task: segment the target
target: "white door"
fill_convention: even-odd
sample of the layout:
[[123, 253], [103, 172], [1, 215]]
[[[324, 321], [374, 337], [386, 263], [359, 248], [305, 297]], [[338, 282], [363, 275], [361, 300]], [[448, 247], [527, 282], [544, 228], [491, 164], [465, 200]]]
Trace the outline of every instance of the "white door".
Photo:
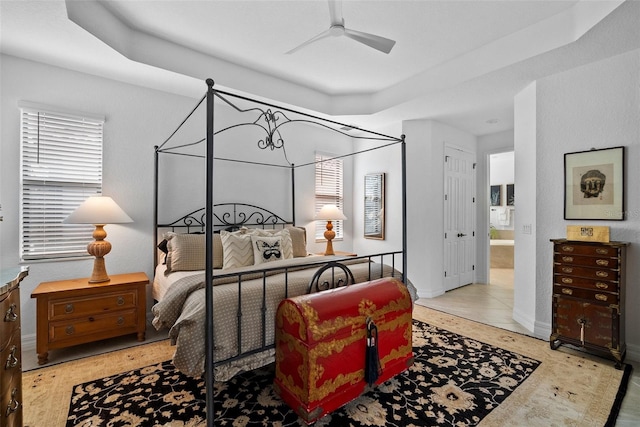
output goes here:
[[445, 200], [444, 207], [444, 228], [445, 232], [444, 241], [444, 284], [445, 290], [450, 290], [473, 282], [475, 265], [475, 168], [476, 162], [474, 154], [450, 147], [445, 147], [444, 172], [444, 180], [445, 184], [444, 193]]

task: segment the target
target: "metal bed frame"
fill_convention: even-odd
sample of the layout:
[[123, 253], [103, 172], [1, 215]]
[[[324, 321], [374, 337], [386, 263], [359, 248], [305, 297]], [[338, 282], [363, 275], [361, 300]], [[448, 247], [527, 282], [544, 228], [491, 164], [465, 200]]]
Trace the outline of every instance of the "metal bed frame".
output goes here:
[[[213, 234], [218, 230], [243, 226], [284, 227], [288, 224], [295, 225], [295, 169], [316, 164], [315, 162], [299, 165], [290, 164], [286, 166], [219, 158], [215, 158], [215, 136], [223, 132], [241, 126], [258, 126], [264, 130], [266, 136], [258, 141], [259, 149], [284, 150], [284, 140], [281, 133], [283, 127], [292, 123], [306, 123], [320, 126], [355, 139], [389, 142], [383, 145], [337, 157], [347, 157], [397, 144], [401, 145], [402, 223], [402, 250], [358, 257], [348, 259], [380, 259], [381, 270], [384, 265], [385, 257], [391, 257], [392, 271], [396, 271], [396, 257], [402, 255], [401, 279], [405, 281], [407, 269], [406, 172], [406, 148], [404, 134], [399, 138], [367, 130], [243, 96], [215, 89], [213, 79], [206, 79], [207, 91], [192, 110], [168, 138], [159, 146], [155, 146], [154, 189], [154, 261], [157, 265], [158, 232], [161, 228], [197, 230], [206, 234], [205, 295], [206, 321], [205, 370], [207, 426], [213, 426], [215, 419], [214, 396], [214, 366], [274, 347], [265, 343], [266, 308], [263, 303], [262, 340], [263, 348], [244, 352], [238, 346], [238, 354], [230, 359], [214, 361], [213, 290]], [[278, 167], [289, 167], [291, 171], [291, 199], [292, 203], [291, 222], [270, 211], [253, 205], [238, 203], [214, 204], [214, 160], [219, 160]], [[185, 155], [205, 158], [206, 166], [206, 196], [205, 207], [192, 212], [170, 223], [160, 224], [158, 218], [158, 196], [159, 158], [161, 154]], [[318, 291], [348, 284], [354, 279], [348, 268], [336, 260], [328, 261], [324, 260], [296, 266], [294, 268], [319, 266], [318, 270], [310, 282], [308, 291]], [[206, 109], [206, 137], [194, 142], [165, 147], [204, 102]], [[259, 114], [257, 119], [215, 130], [215, 99], [220, 100], [238, 112]], [[206, 155], [184, 154], [181, 149], [202, 143], [206, 144]], [[266, 286], [266, 273], [272, 270], [282, 270], [286, 276], [292, 267], [267, 268], [252, 271], [263, 272], [263, 286]], [[240, 109], [231, 99], [247, 101], [256, 106], [248, 109]], [[321, 281], [321, 274], [327, 270], [331, 271], [332, 282]], [[343, 271], [346, 279], [335, 280], [335, 269]], [[345, 127], [359, 131], [358, 135], [347, 134], [340, 129]], [[238, 326], [238, 343], [241, 342], [241, 324], [239, 319]], [[290, 119], [286, 114], [294, 114], [300, 118]], [[241, 281], [246, 272], [235, 276]], [[216, 213], [216, 208], [224, 211]]]

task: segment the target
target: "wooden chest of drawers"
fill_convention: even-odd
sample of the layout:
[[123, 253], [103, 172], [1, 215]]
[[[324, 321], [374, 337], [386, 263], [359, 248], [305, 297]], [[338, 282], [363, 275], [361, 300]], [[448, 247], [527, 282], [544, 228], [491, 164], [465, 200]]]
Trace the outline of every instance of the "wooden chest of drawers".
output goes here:
[[31, 297], [37, 299], [37, 339], [36, 350], [38, 354], [38, 364], [47, 363], [49, 350], [135, 333], [139, 341], [145, 340], [146, 320], [146, 285], [150, 282], [145, 273], [130, 273], [128, 274], [112, 275], [109, 282], [90, 284], [87, 278], [42, 283], [32, 292]]
[[3, 271], [3, 279], [0, 285], [0, 390], [0, 427], [22, 427], [22, 407], [21, 334], [20, 291], [19, 286], [20, 282], [28, 273], [28, 269], [24, 268], [15, 273], [10, 273], [11, 280], [5, 280]]
[[554, 245], [552, 330], [550, 341], [551, 348], [555, 349], [563, 343], [579, 346], [592, 353], [612, 358], [616, 361], [616, 367], [620, 368], [626, 352], [624, 313], [625, 291], [625, 274], [626, 242], [610, 242], [606, 243], [574, 241], [563, 239], [551, 239]]

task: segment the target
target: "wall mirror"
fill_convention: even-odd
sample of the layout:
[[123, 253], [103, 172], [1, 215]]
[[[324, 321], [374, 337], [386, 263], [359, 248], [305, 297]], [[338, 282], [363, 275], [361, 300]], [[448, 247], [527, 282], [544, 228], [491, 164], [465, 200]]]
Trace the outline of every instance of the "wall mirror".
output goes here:
[[384, 211], [385, 205], [385, 173], [372, 173], [365, 175], [364, 190], [364, 237], [372, 239], [384, 239], [385, 223]]

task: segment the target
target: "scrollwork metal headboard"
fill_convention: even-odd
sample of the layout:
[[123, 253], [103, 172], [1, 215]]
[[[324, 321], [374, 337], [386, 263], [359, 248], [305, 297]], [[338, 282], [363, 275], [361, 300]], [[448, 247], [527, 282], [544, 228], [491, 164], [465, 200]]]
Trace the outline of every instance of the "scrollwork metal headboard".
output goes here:
[[[284, 219], [271, 211], [261, 207], [249, 204], [241, 203], [220, 203], [214, 205], [214, 210], [213, 214], [214, 222], [213, 226], [217, 229], [238, 228], [245, 226], [268, 228], [282, 228], [287, 225], [294, 223]], [[179, 218], [172, 222], [164, 224], [158, 224], [156, 228], [170, 228], [173, 232], [177, 229], [186, 229], [186, 233], [195, 232], [204, 232], [206, 224], [205, 221], [205, 208], [200, 208]]]

